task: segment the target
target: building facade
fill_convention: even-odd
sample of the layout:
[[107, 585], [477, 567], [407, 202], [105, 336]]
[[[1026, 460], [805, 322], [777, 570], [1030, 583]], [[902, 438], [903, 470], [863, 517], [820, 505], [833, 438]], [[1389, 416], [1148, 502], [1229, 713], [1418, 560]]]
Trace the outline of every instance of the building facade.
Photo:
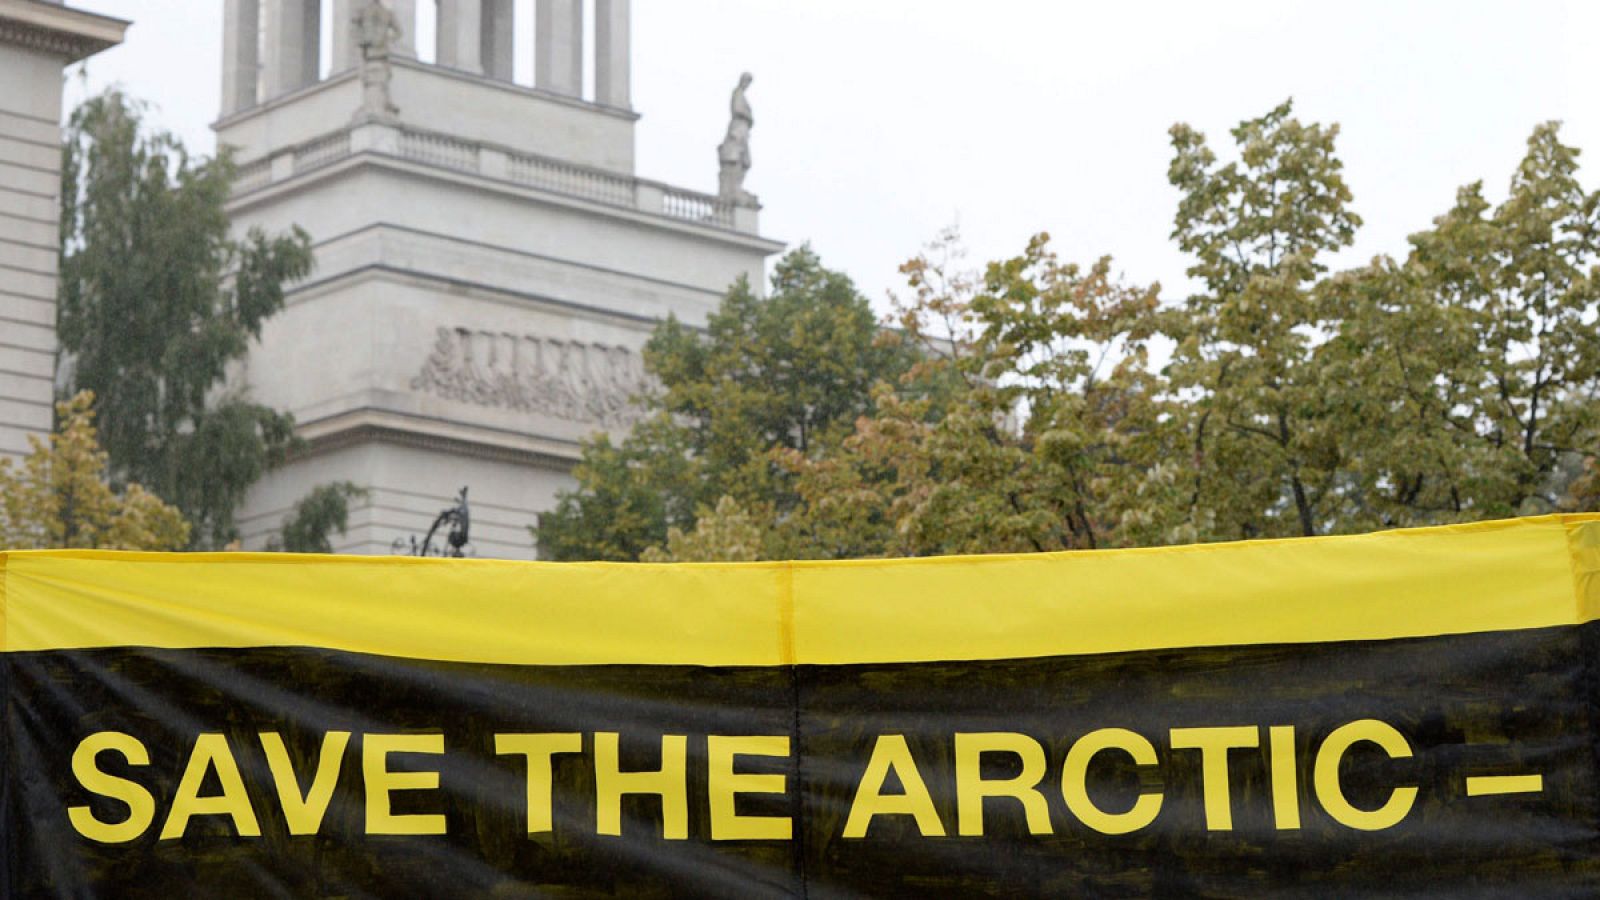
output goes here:
[[39, 0], [0, 0], [0, 457], [19, 458], [29, 450], [28, 436], [45, 437], [52, 427], [57, 340], [55, 331], [58, 264], [63, 66], [120, 43], [128, 23]]
[[[624, 434], [639, 414], [632, 399], [646, 384], [639, 350], [656, 323], [670, 315], [700, 324], [738, 277], [762, 284], [765, 260], [782, 246], [759, 235], [756, 203], [747, 195], [722, 198], [642, 178], [635, 173], [628, 0], [595, 0], [588, 16], [582, 0], [537, 0], [534, 21], [517, 21], [511, 0], [438, 0], [436, 63], [418, 61], [414, 39], [417, 11], [412, 0], [390, 0], [383, 10], [359, 0], [333, 1], [329, 71], [318, 73], [321, 4], [315, 0], [226, 0], [222, 116], [215, 126], [220, 143], [233, 147], [241, 170], [229, 211], [237, 230], [305, 228], [313, 238], [317, 269], [292, 290], [239, 371], [234, 388], [295, 415], [306, 449], [254, 487], [238, 518], [247, 549], [264, 545], [296, 501], [318, 484], [348, 480], [367, 490], [337, 551], [387, 555], [421, 532], [463, 486], [470, 488], [473, 548], [480, 557], [531, 558], [536, 552], [527, 529], [570, 480], [582, 438], [597, 431]], [[517, 28], [533, 31], [535, 84], [513, 83], [512, 45]], [[592, 22], [592, 59], [586, 57], [586, 22]], [[593, 65], [593, 91], [585, 96], [585, 69]]]

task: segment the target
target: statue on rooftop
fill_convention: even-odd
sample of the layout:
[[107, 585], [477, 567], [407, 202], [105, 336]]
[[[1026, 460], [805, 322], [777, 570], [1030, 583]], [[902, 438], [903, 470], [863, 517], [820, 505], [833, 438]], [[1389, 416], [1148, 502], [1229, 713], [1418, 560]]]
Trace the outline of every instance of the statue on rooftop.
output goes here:
[[731, 116], [726, 135], [718, 150], [720, 167], [719, 180], [719, 196], [722, 200], [745, 206], [753, 206], [757, 204], [756, 196], [743, 189], [743, 182], [751, 166], [749, 140], [753, 122], [753, 115], [746, 93], [754, 77], [747, 72], [742, 74], [731, 99]]
[[381, 0], [367, 0], [358, 7], [353, 20], [355, 40], [361, 52], [361, 77], [363, 88], [363, 102], [356, 116], [357, 122], [391, 120], [400, 112], [392, 101], [390, 90], [392, 73], [389, 62], [390, 49], [402, 34], [398, 19]]

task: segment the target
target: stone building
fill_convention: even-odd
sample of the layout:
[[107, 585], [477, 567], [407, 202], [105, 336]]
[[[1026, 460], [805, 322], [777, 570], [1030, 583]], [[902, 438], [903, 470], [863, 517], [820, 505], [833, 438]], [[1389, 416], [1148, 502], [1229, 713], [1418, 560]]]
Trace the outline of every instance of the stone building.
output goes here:
[[58, 246], [63, 66], [120, 43], [128, 23], [39, 0], [0, 0], [0, 457], [19, 457], [28, 451], [28, 435], [46, 436], [51, 427], [56, 350], [55, 315]]
[[[255, 487], [239, 514], [246, 547], [259, 547], [274, 533], [293, 502], [318, 484], [347, 480], [369, 489], [337, 550], [381, 555], [425, 528], [463, 485], [471, 488], [472, 543], [479, 556], [526, 558], [536, 554], [527, 529], [566, 484], [582, 438], [599, 429], [623, 433], [638, 415], [629, 400], [644, 383], [639, 351], [654, 325], [669, 314], [699, 324], [740, 275], [761, 284], [765, 260], [782, 246], [759, 235], [756, 203], [747, 193], [725, 198], [641, 178], [634, 169], [636, 113], [630, 103], [629, 0], [595, 0], [587, 17], [583, 0], [537, 0], [534, 21], [516, 21], [512, 0], [438, 0], [436, 63], [417, 59], [415, 0], [388, 0], [388, 13], [362, 0], [332, 0], [330, 71], [319, 76], [322, 3], [312, 0], [225, 0], [223, 112], [215, 127], [220, 143], [235, 147], [241, 174], [229, 209], [237, 230], [304, 227], [315, 241], [316, 272], [291, 290], [285, 310], [270, 321], [236, 379], [256, 400], [293, 413], [307, 449]], [[535, 84], [513, 83], [513, 38], [518, 30], [533, 32]], [[593, 92], [585, 96], [585, 68], [593, 65]], [[592, 22], [592, 59], [586, 58], [586, 22]]]

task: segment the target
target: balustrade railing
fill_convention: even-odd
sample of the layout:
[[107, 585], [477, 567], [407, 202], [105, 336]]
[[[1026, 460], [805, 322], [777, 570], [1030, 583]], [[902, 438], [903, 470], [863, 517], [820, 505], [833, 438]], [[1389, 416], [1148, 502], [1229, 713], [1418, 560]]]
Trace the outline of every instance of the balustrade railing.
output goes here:
[[512, 181], [560, 193], [568, 194], [620, 206], [633, 206], [635, 202], [634, 180], [537, 156], [517, 154], [509, 157], [509, 176]]
[[398, 147], [400, 156], [440, 167], [471, 172], [480, 171], [479, 145], [457, 139], [431, 133], [406, 130], [400, 132]]
[[[736, 228], [734, 205], [715, 196], [624, 176], [537, 155], [494, 151], [505, 160], [503, 169], [496, 163], [486, 173], [483, 158], [485, 146], [432, 132], [397, 128], [387, 146], [400, 158], [451, 170], [493, 175], [538, 189], [704, 225], [729, 229]], [[314, 170], [353, 155], [352, 131], [345, 130], [317, 138], [290, 150], [293, 174]], [[238, 167], [234, 190], [242, 194], [268, 186], [275, 179], [273, 159], [261, 159]]]
[[293, 160], [293, 170], [297, 174], [324, 166], [350, 155], [350, 135], [347, 130], [322, 137], [302, 145], [295, 150]]
[[238, 167], [235, 174], [233, 189], [239, 193], [253, 191], [266, 186], [271, 183], [271, 159], [261, 159]]
[[665, 188], [664, 193], [664, 213], [670, 217], [728, 228], [733, 226], [733, 205], [713, 196], [676, 188]]

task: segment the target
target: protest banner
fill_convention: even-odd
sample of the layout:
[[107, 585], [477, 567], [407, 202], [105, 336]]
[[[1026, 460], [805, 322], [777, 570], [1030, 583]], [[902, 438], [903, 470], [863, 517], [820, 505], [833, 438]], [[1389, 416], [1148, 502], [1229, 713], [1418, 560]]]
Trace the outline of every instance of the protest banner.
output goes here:
[[1600, 516], [1552, 516], [1367, 535], [1155, 549], [907, 560], [725, 564], [563, 564], [255, 554], [153, 554], [50, 550], [0, 554], [0, 686], [5, 696], [0, 832], [7, 896], [534, 895], [1263, 894], [1513, 893], [1525, 897], [1594, 893], [1600, 880], [1600, 761], [1596, 618], [1600, 612]]

